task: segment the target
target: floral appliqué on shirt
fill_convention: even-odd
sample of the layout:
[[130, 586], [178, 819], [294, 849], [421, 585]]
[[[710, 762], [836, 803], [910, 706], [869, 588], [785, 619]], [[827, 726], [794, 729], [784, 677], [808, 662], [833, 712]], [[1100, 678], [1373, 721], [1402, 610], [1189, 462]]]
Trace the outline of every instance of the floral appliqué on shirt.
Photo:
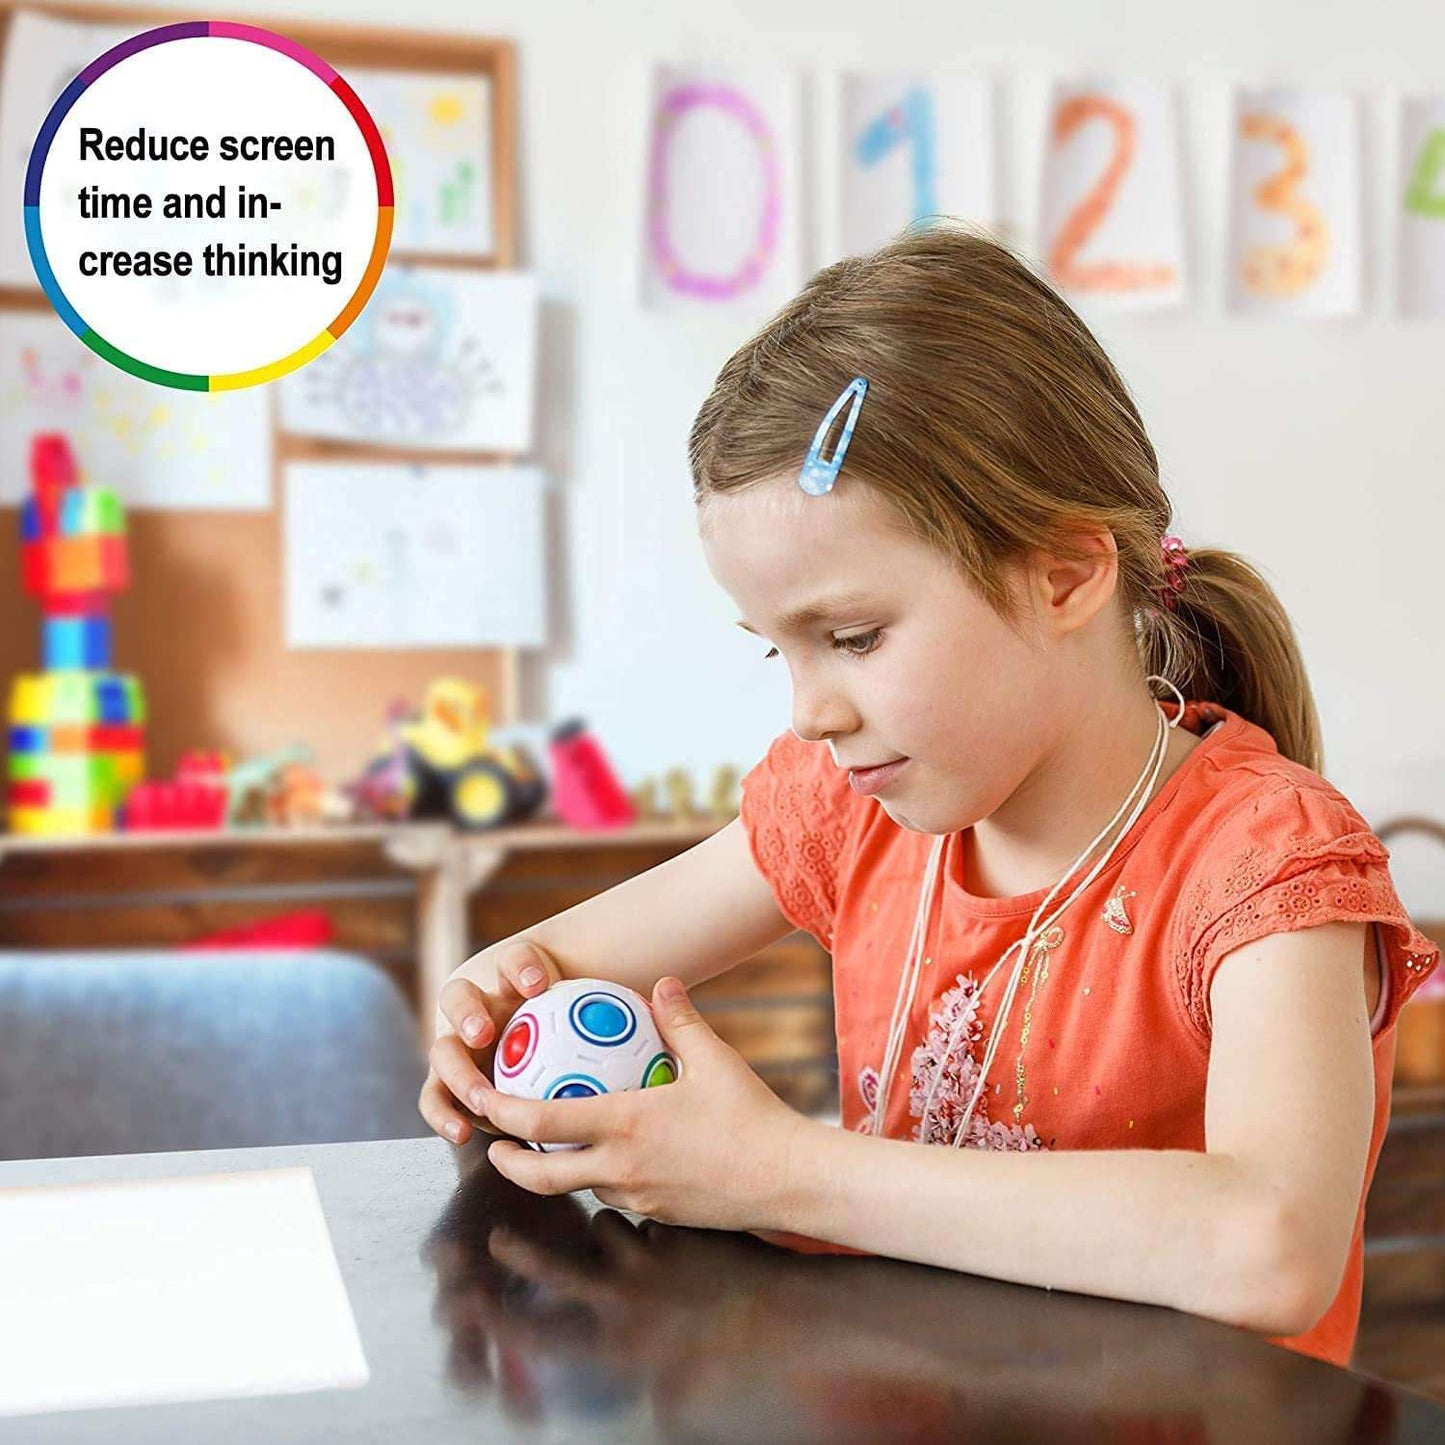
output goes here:
[[[976, 1052], [982, 1041], [983, 1027], [978, 1017], [978, 981], [971, 975], [956, 975], [956, 985], [942, 995], [930, 1016], [930, 1026], [925, 1042], [914, 1051], [911, 1062], [909, 1109], [915, 1121], [911, 1137], [916, 1142], [951, 1145], [978, 1080], [980, 1064]], [[961, 1147], [1022, 1152], [1046, 1147], [1032, 1124], [1010, 1125], [989, 1120], [987, 1088], [979, 1097]], [[858, 1088], [868, 1113], [857, 1127], [859, 1132], [868, 1132], [876, 1103], [879, 1079], [876, 1069], [866, 1065], [858, 1074]], [[926, 1137], [921, 1134], [923, 1106], [953, 1030], [958, 1029], [953, 1055], [947, 1059], [932, 1098]]]

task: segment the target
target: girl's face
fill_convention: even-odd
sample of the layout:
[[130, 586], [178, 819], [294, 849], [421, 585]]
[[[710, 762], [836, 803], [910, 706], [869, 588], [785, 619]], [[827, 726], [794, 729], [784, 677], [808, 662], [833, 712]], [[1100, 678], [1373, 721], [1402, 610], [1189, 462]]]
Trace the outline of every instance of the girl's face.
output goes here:
[[[700, 533], [709, 571], [739, 607], [741, 624], [771, 645], [791, 674], [794, 732], [806, 741], [824, 741], [857, 790], [866, 791], [871, 781], [886, 813], [903, 827], [935, 834], [962, 830], [987, 817], [1023, 786], [1057, 741], [1049, 722], [1068, 715], [1060, 694], [1059, 658], [1050, 659], [1042, 642], [1030, 644], [998, 616], [944, 554], [907, 534], [893, 510], [865, 485], [845, 481], [824, 497], [808, 496], [790, 479], [777, 479], [730, 494], [709, 496], [699, 514]], [[906, 759], [901, 768], [869, 781], [852, 771]], [[1025, 574], [1016, 570], [1012, 584], [1021, 589]]]

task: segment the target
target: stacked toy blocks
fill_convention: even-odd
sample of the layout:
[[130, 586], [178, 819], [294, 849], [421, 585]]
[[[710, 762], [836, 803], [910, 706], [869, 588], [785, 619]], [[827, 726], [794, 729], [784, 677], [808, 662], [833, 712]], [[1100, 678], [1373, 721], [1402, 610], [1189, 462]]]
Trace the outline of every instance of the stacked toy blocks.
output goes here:
[[42, 672], [17, 676], [11, 687], [9, 714], [9, 829], [25, 834], [75, 834], [110, 830], [127, 792], [143, 778], [145, 703], [139, 679], [112, 672], [111, 597], [130, 582], [124, 511], [113, 490], [82, 484], [72, 449], [64, 435], [40, 435], [32, 439], [30, 463], [32, 490], [20, 509], [24, 588], [38, 599], [42, 610]]

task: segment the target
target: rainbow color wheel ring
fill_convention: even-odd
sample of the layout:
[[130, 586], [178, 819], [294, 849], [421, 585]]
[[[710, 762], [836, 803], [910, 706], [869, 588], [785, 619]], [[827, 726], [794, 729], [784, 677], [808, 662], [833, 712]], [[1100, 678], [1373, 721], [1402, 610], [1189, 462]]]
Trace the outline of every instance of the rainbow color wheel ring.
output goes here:
[[[220, 21], [196, 21], [164, 25], [142, 32], [110, 48], [79, 72], [51, 107], [31, 149], [24, 185], [24, 224], [28, 249], [40, 284], [61, 319], [87, 347], [120, 369], [147, 381], [189, 391], [225, 391], [261, 384], [288, 374], [328, 349], [360, 314], [376, 287], [390, 250], [394, 213], [393, 175], [377, 125], [350, 85], [326, 61], [286, 37], [252, 25]], [[368, 156], [376, 194], [376, 221], [364, 267], [370, 211], [369, 190], [365, 209], [350, 240], [361, 275], [347, 299], [312, 338], [296, 346], [297, 330], [312, 307], [291, 311], [294, 326], [283, 354], [243, 368], [203, 373], [147, 360], [102, 335], [82, 314], [57, 278], [52, 251], [60, 264], [68, 254], [69, 236], [48, 250], [41, 218], [43, 180], [57, 132], [90, 87], [125, 62], [167, 45], [204, 38], [244, 42], [286, 58], [341, 103], [360, 137], [347, 133], [343, 150]], [[113, 177], [117, 190], [131, 185], [122, 166]], [[199, 133], [203, 127], [192, 121], [177, 124], [174, 130]], [[209, 323], [202, 316], [194, 324], [203, 340]], [[256, 100], [256, 113], [265, 115], [269, 96]], [[325, 316], [335, 304], [334, 299], [316, 310]], [[244, 188], [246, 178], [243, 167], [235, 176]], [[65, 224], [79, 226], [89, 222], [70, 220]]]

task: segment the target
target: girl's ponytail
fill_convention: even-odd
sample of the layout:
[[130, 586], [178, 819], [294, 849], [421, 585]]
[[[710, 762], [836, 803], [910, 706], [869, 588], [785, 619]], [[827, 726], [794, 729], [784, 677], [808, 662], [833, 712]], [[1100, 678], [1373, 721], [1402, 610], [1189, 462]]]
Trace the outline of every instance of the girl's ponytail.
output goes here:
[[1169, 677], [1187, 698], [1209, 699], [1257, 724], [1273, 737], [1280, 754], [1318, 773], [1323, 770], [1319, 720], [1297, 636], [1283, 605], [1265, 578], [1244, 558], [1221, 549], [1190, 550], [1182, 572], [1183, 586], [1177, 593], [1162, 589], [1174, 606], [1140, 610], [1139, 643], [1146, 673]]

